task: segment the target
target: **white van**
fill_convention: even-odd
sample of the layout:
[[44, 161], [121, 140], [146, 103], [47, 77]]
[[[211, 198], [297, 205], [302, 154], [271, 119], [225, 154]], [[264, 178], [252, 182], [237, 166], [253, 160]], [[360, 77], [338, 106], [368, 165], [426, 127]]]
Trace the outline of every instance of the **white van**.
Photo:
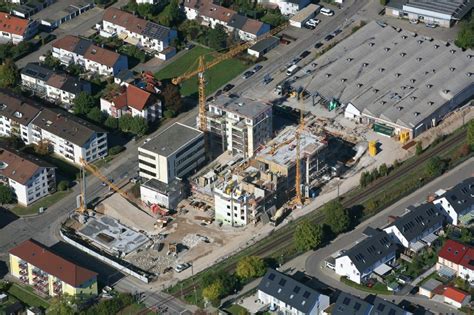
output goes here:
[[320, 11], [320, 13], [326, 16], [332, 16], [334, 15], [334, 11], [330, 10], [332, 9], [325, 8], [321, 8]]
[[299, 68], [296, 64], [291, 66], [287, 69], [287, 76], [291, 76], [294, 72], [295, 73]]

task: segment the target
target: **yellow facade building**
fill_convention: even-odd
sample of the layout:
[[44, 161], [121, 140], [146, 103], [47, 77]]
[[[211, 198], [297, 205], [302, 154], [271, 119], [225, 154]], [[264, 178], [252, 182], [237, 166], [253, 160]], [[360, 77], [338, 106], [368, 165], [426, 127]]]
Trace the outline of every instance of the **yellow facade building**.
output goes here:
[[10, 250], [9, 255], [11, 275], [19, 279], [22, 283], [30, 285], [40, 292], [53, 296], [67, 294], [73, 296], [84, 294], [89, 295], [97, 295], [98, 291], [97, 284], [97, 273], [84, 268], [73, 263], [59, 256], [52, 252], [44, 245], [34, 240], [30, 239]]

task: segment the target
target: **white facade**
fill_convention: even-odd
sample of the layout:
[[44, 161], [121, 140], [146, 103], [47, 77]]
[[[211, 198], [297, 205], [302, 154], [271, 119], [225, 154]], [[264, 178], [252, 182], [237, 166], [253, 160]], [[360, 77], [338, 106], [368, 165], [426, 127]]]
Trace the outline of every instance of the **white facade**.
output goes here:
[[17, 182], [10, 178], [8, 180], [8, 184], [14, 191], [16, 195], [18, 203], [23, 206], [27, 206], [36, 201], [50, 194], [51, 186], [55, 184], [55, 176], [54, 169], [50, 168], [41, 167], [27, 182], [26, 184], [22, 184]]
[[264, 304], [269, 305], [272, 310], [278, 308], [278, 314], [282, 314], [289, 315], [322, 315], [325, 309], [329, 308], [329, 298], [327, 295], [321, 294], [318, 295], [318, 300], [313, 307], [309, 313], [304, 313], [294, 308], [282, 301], [277, 298], [279, 297], [272, 296], [258, 289], [257, 294], [258, 299]]
[[140, 185], [140, 197], [143, 203], [150, 206], [155, 204], [170, 210], [176, 210], [178, 203], [183, 199], [184, 195], [183, 187], [181, 182], [177, 180], [173, 181], [169, 184], [165, 184], [153, 179]]
[[373, 264], [372, 266], [365, 268], [365, 270], [358, 270], [355, 264], [354, 264], [349, 256], [345, 255], [336, 258], [335, 263], [335, 271], [338, 275], [347, 277], [350, 280], [356, 283], [360, 284], [364, 279], [368, 278], [377, 267], [381, 265], [395, 260], [395, 252], [393, 252], [384, 257]]
[[464, 204], [465, 208], [466, 209], [462, 211], [458, 213], [458, 212], [454, 210], [453, 205], [445, 198], [447, 197], [441, 197], [433, 201], [433, 202], [438, 208], [444, 212], [448, 215], [450, 219], [450, 223], [451, 223], [456, 226], [460, 224], [459, 219], [460, 216], [469, 212], [474, 211], [474, 204], [467, 202]]
[[32, 38], [38, 31], [38, 23], [35, 21], [23, 19], [9, 14], [4, 12], [0, 12], [0, 43], [10, 42], [15, 45], [16, 45], [25, 40]]
[[262, 3], [270, 3], [278, 5], [281, 14], [286, 15], [291, 15], [295, 14], [300, 10], [307, 6], [311, 1], [307, 0], [295, 0], [291, 1], [283, 0], [260, 0], [257, 2]]
[[139, 4], [156, 4], [160, 1], [156, 0], [136, 0], [136, 3]]

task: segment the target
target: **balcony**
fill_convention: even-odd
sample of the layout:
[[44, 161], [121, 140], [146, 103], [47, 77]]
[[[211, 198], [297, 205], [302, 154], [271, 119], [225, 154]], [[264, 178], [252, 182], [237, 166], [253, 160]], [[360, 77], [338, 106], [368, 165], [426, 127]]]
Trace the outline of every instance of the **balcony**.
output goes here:
[[28, 284], [29, 283], [28, 278], [27, 276], [20, 276], [20, 281], [25, 284]]

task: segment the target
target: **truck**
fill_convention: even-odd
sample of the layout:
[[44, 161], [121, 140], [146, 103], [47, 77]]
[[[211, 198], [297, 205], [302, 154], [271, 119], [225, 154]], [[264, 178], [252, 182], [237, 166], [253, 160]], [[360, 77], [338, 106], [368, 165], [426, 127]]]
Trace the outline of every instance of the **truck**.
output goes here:
[[287, 73], [286, 71], [287, 76], [290, 76], [294, 74], [299, 68], [299, 66], [295, 64], [293, 65], [288, 68], [287, 69]]
[[270, 223], [272, 226], [276, 226], [281, 223], [285, 216], [288, 212], [289, 209], [285, 207], [286, 208], [281, 208], [276, 211], [274, 215], [270, 218]]

